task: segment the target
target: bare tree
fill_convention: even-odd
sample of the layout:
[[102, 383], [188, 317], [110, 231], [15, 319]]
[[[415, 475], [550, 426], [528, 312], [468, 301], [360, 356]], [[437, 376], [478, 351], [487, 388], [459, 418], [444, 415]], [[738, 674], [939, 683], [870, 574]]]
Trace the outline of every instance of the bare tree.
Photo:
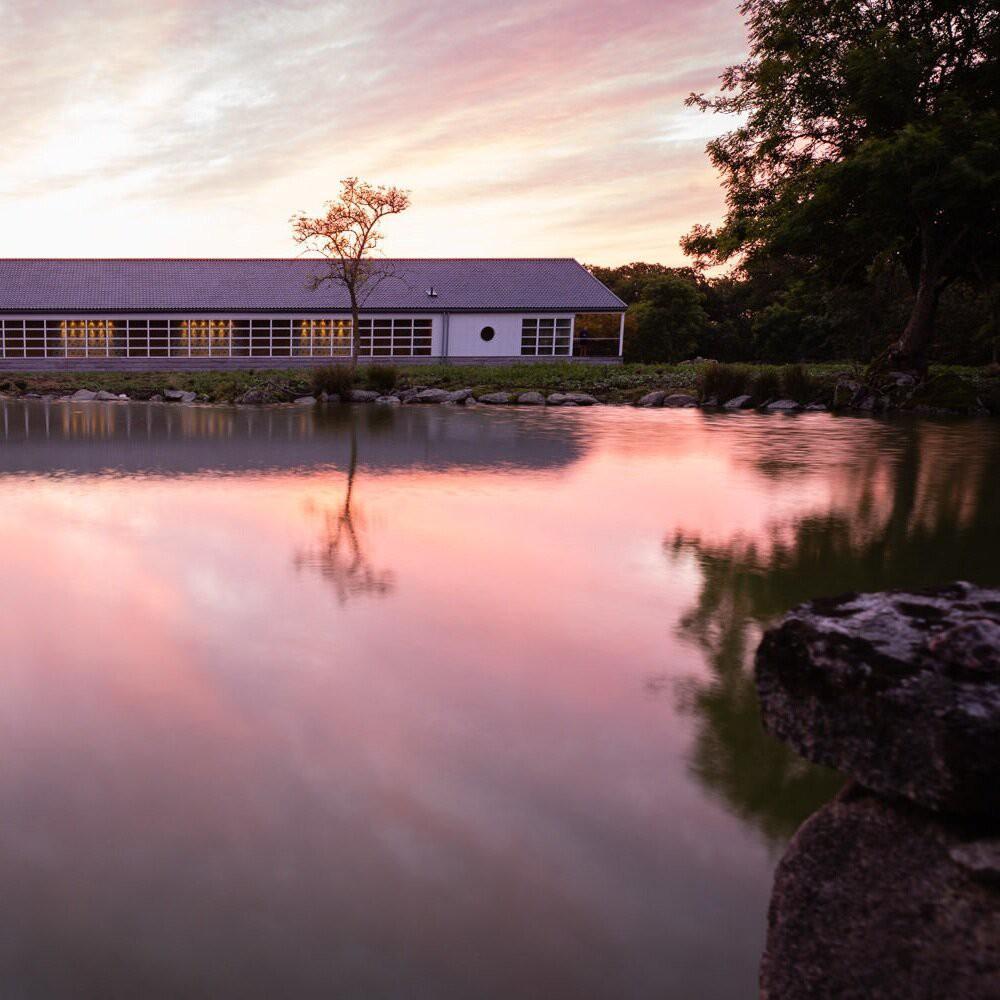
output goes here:
[[383, 236], [379, 226], [386, 217], [402, 213], [410, 204], [409, 192], [400, 188], [373, 185], [352, 176], [342, 180], [339, 198], [326, 202], [324, 215], [312, 217], [300, 212], [291, 217], [293, 236], [296, 243], [318, 251], [327, 259], [327, 270], [311, 279], [311, 287], [315, 290], [327, 284], [333, 284], [345, 288], [350, 300], [352, 321], [351, 368], [357, 366], [360, 311], [369, 297], [382, 281], [392, 276], [391, 263], [374, 255]]

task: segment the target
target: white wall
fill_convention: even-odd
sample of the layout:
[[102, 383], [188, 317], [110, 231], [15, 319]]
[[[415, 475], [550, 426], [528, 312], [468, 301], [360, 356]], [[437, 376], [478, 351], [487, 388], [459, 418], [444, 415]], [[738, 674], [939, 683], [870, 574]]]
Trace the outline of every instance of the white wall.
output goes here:
[[[448, 355], [454, 357], [519, 357], [521, 353], [521, 329], [523, 315], [553, 315], [548, 313], [542, 314], [513, 314], [509, 313], [491, 314], [470, 314], [463, 313], [449, 315]], [[492, 326], [496, 334], [491, 342], [481, 340], [480, 332], [486, 326]], [[435, 337], [435, 349], [440, 341]]]

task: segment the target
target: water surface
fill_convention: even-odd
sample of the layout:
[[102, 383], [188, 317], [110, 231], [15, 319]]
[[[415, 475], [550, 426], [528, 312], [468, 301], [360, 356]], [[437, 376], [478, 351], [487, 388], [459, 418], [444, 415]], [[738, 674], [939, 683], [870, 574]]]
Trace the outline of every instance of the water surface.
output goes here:
[[960, 577], [996, 584], [1000, 562], [1000, 433], [991, 421], [940, 422], [613, 409], [532, 411], [432, 408], [249, 409], [3, 402], [0, 406], [0, 549], [3, 565], [0, 749], [0, 995], [21, 998], [214, 997], [752, 997], [774, 864], [796, 825], [837, 790], [836, 776], [805, 765], [761, 734], [748, 664], [762, 628], [800, 600], [844, 590], [929, 585]]

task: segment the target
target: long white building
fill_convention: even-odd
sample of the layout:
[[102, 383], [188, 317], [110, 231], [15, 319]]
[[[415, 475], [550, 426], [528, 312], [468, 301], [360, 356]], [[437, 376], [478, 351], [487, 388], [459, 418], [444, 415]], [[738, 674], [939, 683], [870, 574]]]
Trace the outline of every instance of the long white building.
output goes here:
[[[364, 302], [358, 331], [353, 331], [346, 291], [334, 283], [314, 281], [328, 272], [324, 259], [285, 259], [0, 259], [0, 369], [47, 369], [81, 367], [215, 367], [308, 364], [351, 356], [351, 337], [356, 335], [361, 358], [402, 362], [494, 360], [534, 361], [597, 355], [606, 360], [620, 358], [625, 304], [573, 259], [400, 259], [384, 262], [389, 276], [380, 281]], [[597, 338], [584, 336], [577, 328], [577, 316], [606, 313], [620, 318]]]

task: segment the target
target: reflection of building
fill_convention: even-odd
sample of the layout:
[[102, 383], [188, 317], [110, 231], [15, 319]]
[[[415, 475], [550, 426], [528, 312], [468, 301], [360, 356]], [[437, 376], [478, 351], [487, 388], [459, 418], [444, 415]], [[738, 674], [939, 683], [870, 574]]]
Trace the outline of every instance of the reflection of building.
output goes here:
[[101, 471], [187, 473], [206, 471], [278, 470], [326, 466], [349, 467], [351, 428], [356, 432], [360, 467], [371, 470], [413, 468], [441, 469], [460, 465], [469, 469], [500, 466], [525, 469], [562, 468], [579, 459], [584, 449], [574, 422], [542, 421], [535, 413], [475, 410], [458, 412], [442, 407], [354, 407], [262, 409], [119, 403], [52, 403], [0, 400], [0, 474], [57, 470], [73, 474], [93, 474]]
[[[325, 260], [202, 260], [184, 259], [96, 260], [0, 259], [0, 367], [9, 369], [98, 367], [161, 368], [166, 358], [172, 367], [246, 367], [281, 359], [283, 364], [316, 364], [315, 359], [333, 360], [351, 355], [352, 325], [345, 289], [328, 281], [314, 287], [330, 266]], [[618, 358], [625, 304], [573, 259], [415, 260], [383, 261], [385, 272], [366, 299], [357, 334], [359, 356], [376, 359], [535, 359], [595, 354], [593, 337], [588, 337], [585, 352], [575, 349], [574, 327], [576, 314], [611, 314], [618, 324], [599, 353]]]

